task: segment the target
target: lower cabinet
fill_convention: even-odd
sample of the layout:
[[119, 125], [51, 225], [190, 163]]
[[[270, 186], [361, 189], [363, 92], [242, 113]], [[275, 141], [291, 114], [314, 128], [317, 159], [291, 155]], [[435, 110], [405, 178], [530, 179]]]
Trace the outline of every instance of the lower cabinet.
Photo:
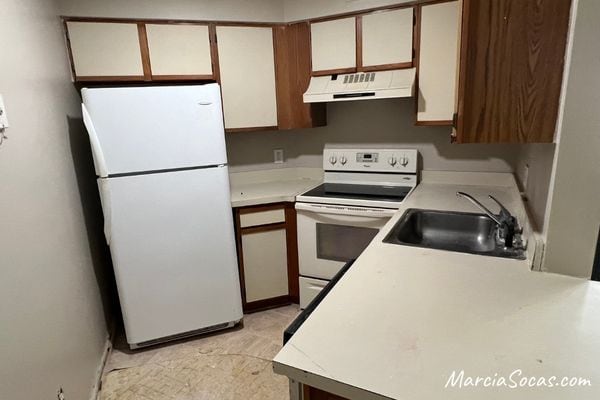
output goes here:
[[250, 312], [295, 302], [299, 300], [298, 273], [298, 265], [295, 210], [293, 203], [278, 203], [274, 204], [235, 208], [236, 237], [242, 294], [244, 312]]

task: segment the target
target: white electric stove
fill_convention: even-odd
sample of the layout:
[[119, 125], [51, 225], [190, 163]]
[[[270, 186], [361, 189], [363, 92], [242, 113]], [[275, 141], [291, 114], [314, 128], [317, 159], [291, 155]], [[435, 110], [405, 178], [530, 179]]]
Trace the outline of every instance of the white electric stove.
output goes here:
[[324, 183], [296, 197], [300, 283], [300, 307], [305, 308], [310, 302], [327, 284], [332, 277], [349, 261], [357, 258], [417, 185], [417, 168], [418, 154], [416, 150], [390, 147], [382, 148], [369, 147], [355, 148], [329, 146], [324, 149], [323, 165], [324, 171]]

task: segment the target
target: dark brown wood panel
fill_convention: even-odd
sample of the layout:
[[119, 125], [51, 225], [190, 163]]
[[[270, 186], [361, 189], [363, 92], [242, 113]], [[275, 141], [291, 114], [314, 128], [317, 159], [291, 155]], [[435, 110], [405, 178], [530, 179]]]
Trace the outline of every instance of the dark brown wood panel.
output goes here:
[[461, 65], [459, 69], [459, 94], [456, 139], [457, 143], [528, 143], [553, 141], [559, 105], [571, 0], [464, 0], [461, 39]]
[[275, 27], [274, 32], [277, 102], [278, 129], [287, 129], [308, 128], [326, 125], [326, 104], [308, 104], [303, 102], [303, 95], [310, 82], [311, 70], [310, 29], [308, 22], [286, 26]]
[[307, 385], [303, 385], [303, 400], [349, 400], [345, 398], [331, 393], [329, 393], [324, 391]]
[[299, 303], [299, 265], [298, 252], [297, 229], [297, 217], [294, 203], [288, 203], [285, 208], [286, 224], [286, 232], [287, 253], [288, 265], [288, 284], [290, 301], [294, 303]]

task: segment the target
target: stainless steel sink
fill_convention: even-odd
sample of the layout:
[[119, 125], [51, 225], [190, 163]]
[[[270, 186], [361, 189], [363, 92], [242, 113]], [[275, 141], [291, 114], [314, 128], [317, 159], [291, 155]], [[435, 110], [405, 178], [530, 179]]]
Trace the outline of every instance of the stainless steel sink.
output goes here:
[[410, 246], [500, 257], [520, 259], [525, 259], [525, 252], [521, 249], [505, 248], [501, 240], [497, 240], [497, 224], [487, 216], [482, 214], [459, 212], [414, 209], [408, 209], [385, 238], [383, 242]]

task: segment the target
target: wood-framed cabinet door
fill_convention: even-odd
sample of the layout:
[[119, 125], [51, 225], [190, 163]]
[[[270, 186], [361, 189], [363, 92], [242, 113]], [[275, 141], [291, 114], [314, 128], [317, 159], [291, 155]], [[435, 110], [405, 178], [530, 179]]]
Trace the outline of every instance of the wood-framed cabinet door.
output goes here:
[[459, 81], [455, 141], [459, 143], [532, 143], [553, 142], [558, 114], [571, 6], [571, 0], [497, 0], [491, 1], [463, 0], [460, 51]]
[[267, 205], [243, 207], [234, 209], [236, 229], [236, 236], [240, 274], [243, 307], [245, 312], [251, 312], [299, 301], [297, 236], [296, 231], [296, 218], [293, 203], [278, 203]]
[[392, 69], [409, 68], [413, 66], [413, 36], [414, 16], [413, 7], [367, 14], [357, 17], [360, 41], [360, 48], [358, 60], [362, 63], [358, 67], [358, 71], [368, 71]]
[[67, 21], [65, 22], [71, 60], [75, 81], [108, 81], [112, 80], [131, 81], [143, 81], [145, 77], [138, 24], [129, 22]]
[[327, 75], [335, 73], [347, 73], [356, 71], [356, 17], [344, 18], [312, 23], [310, 24], [311, 34], [311, 46], [312, 76]]
[[208, 24], [173, 23], [145, 23], [152, 80], [189, 80], [214, 79], [209, 32]]
[[417, 105], [417, 125], [443, 125], [452, 126], [456, 104], [456, 90], [458, 63], [458, 48], [460, 20], [460, 5], [457, 0], [426, 5], [420, 7], [419, 36], [417, 54], [417, 84], [418, 88]]
[[236, 131], [266, 129], [274, 129], [278, 126], [277, 112], [275, 65], [273, 31], [273, 27], [233, 26], [217, 26], [216, 31], [225, 126], [228, 131]]

